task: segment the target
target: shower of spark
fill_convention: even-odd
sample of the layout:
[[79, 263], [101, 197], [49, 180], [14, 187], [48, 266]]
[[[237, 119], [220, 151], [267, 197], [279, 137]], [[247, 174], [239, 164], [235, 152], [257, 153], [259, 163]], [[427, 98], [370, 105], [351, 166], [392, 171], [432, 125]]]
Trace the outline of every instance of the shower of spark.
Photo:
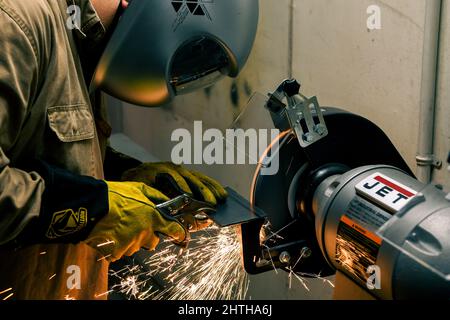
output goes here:
[[[124, 295], [131, 299], [198, 300], [244, 300], [248, 289], [248, 278], [241, 264], [241, 250], [238, 236], [234, 228], [228, 228], [220, 229], [214, 226], [192, 240], [188, 249], [183, 251], [177, 246], [170, 244], [146, 259], [143, 265], [127, 266], [121, 270], [112, 272], [112, 276], [120, 279], [120, 284], [114, 285], [111, 289]], [[163, 285], [155, 285], [158, 279], [162, 279]]]
[[[207, 229], [200, 235], [192, 239], [188, 249], [183, 250], [169, 242], [165, 242], [163, 248], [138, 263], [128, 265], [120, 270], [112, 271], [110, 275], [118, 283], [111, 287], [109, 291], [99, 295], [106, 295], [110, 293], [117, 293], [129, 299], [138, 300], [146, 300], [150, 299], [161, 300], [242, 300], [246, 298], [249, 285], [249, 279], [241, 263], [241, 245], [235, 228], [221, 228], [214, 226]], [[306, 291], [310, 291], [308, 284], [309, 278], [321, 279], [325, 285], [334, 286], [332, 282], [318, 274], [307, 274], [294, 271], [296, 265], [302, 263], [305, 257], [301, 254], [293, 267], [287, 269], [288, 273], [289, 289], [293, 286], [292, 279], [296, 280]], [[264, 226], [261, 236], [262, 246], [268, 249], [269, 246], [276, 244], [277, 240], [283, 239], [281, 232], [291, 226], [292, 223], [277, 231], [273, 232], [269, 223]]]
[[14, 294], [14, 292], [10, 292], [14, 289], [11, 288], [7, 288], [9, 289], [6, 289], [2, 291], [0, 291], [0, 296], [5, 294], [6, 296], [2, 298], [0, 298], [4, 301], [10, 299]]
[[12, 293], [10, 294], [1, 300], [5, 301], [11, 298], [14, 294], [15, 293]]

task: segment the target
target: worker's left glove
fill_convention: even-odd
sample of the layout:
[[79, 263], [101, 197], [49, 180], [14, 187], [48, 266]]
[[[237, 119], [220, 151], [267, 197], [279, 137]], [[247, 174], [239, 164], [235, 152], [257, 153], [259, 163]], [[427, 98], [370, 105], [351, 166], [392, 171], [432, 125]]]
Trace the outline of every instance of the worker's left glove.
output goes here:
[[213, 206], [225, 201], [228, 195], [224, 187], [215, 180], [198, 172], [188, 170], [181, 166], [168, 162], [162, 163], [145, 163], [133, 169], [126, 171], [122, 176], [122, 181], [135, 181], [142, 182], [159, 190], [171, 198], [184, 193], [192, 196], [197, 200], [209, 203]]

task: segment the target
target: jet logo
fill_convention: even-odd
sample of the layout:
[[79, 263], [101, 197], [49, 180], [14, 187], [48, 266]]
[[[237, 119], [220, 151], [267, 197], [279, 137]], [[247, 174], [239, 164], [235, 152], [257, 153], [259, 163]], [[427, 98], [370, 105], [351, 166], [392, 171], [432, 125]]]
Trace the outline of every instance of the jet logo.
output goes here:
[[382, 206], [389, 211], [393, 213], [396, 213], [404, 207], [416, 196], [417, 192], [410, 188], [386, 176], [379, 173], [375, 173], [362, 181], [356, 187], [357, 193], [374, 202]]

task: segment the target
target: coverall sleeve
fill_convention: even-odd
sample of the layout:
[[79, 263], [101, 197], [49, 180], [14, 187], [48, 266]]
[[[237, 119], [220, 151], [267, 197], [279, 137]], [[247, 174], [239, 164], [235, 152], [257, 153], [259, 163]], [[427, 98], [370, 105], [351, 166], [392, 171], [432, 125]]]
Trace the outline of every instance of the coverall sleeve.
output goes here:
[[30, 173], [11, 167], [7, 154], [9, 149], [13, 147], [29, 111], [28, 106], [36, 94], [38, 65], [36, 46], [14, 20], [5, 12], [0, 9], [0, 21], [2, 28], [0, 35], [0, 46], [1, 50], [0, 57], [0, 244], [4, 244], [17, 236], [23, 229], [29, 220], [39, 215], [41, 200], [45, 184], [41, 176], [36, 173]]
[[100, 218], [108, 213], [108, 188], [104, 181], [71, 173], [67, 170], [55, 167], [38, 159], [20, 159], [27, 167], [12, 167], [7, 153], [12, 149], [20, 134], [39, 89], [39, 81], [40, 65], [46, 64], [39, 59], [37, 46], [27, 27], [9, 13], [0, 9], [0, 24], [2, 28], [0, 35], [0, 196], [0, 245], [22, 245], [46, 242], [67, 242], [76, 243], [85, 239]]

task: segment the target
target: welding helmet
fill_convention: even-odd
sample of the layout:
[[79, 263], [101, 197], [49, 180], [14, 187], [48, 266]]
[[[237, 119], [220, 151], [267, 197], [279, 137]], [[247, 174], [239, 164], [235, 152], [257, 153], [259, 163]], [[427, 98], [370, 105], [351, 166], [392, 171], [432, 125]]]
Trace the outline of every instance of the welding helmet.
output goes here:
[[256, 34], [259, 12], [258, 0], [132, 0], [120, 19], [97, 66], [93, 82], [94, 86], [115, 97], [130, 103], [149, 107], [156, 106], [169, 102], [175, 96], [210, 86], [224, 76], [236, 77], [243, 67], [250, 53]]

